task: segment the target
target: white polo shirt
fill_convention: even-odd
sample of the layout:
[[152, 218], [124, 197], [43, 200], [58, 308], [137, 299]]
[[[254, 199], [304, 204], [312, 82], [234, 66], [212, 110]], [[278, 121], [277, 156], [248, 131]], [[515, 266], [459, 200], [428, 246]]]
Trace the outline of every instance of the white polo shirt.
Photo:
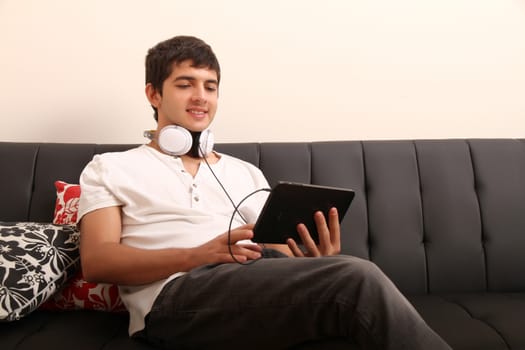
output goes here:
[[[157, 249], [173, 247], [184, 248], [198, 246], [227, 231], [234, 210], [232, 204], [206, 164], [202, 162], [194, 178], [185, 170], [181, 159], [164, 154], [146, 145], [123, 152], [105, 153], [101, 155], [96, 155], [83, 171], [80, 178], [81, 192], [79, 207], [78, 220], [85, 214], [97, 209], [114, 206], [120, 206], [122, 211], [122, 244], [145, 249]], [[251, 164], [224, 154], [219, 154], [220, 160], [210, 166], [236, 205], [254, 190], [270, 187], [260, 170]], [[184, 273], [176, 273], [168, 278], [150, 284], [137, 286], [119, 286], [120, 295], [130, 314], [129, 331], [130, 335], [144, 328], [144, 319], [164, 285], [170, 280]], [[260, 192], [247, 199], [239, 209], [243, 217], [251, 224], [255, 221], [267, 197], [268, 192]], [[232, 229], [245, 223], [237, 214], [232, 222]]]

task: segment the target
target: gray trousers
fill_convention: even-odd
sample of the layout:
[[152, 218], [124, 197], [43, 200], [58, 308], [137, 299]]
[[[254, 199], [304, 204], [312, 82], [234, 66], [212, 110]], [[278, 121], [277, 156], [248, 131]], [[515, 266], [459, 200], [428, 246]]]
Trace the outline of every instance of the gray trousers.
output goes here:
[[167, 284], [159, 295], [146, 319], [146, 328], [142, 334], [149, 342], [170, 349], [286, 349], [304, 342], [326, 338], [345, 337], [356, 342], [364, 349], [392, 349], [437, 350], [450, 348], [424, 321], [413, 307], [374, 263], [348, 255], [317, 258], [263, 258], [250, 265], [228, 264], [213, 265], [197, 268]]

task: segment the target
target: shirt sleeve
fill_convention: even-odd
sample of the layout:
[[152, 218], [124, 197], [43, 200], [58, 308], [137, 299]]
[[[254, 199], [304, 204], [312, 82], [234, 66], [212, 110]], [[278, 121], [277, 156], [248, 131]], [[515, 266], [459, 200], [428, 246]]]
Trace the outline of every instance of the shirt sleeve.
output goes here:
[[254, 187], [253, 192], [247, 195], [244, 205], [240, 206], [239, 210], [248, 223], [255, 223], [264, 205], [269, 194], [270, 188], [268, 182], [263, 174], [260, 169], [254, 166], [250, 166], [250, 172], [254, 183]]
[[115, 196], [109, 180], [107, 167], [102, 156], [96, 155], [90, 163], [85, 167], [80, 176], [80, 185], [81, 191], [77, 223], [79, 222], [84, 215], [97, 209], [115, 206], [121, 206], [122, 204]]

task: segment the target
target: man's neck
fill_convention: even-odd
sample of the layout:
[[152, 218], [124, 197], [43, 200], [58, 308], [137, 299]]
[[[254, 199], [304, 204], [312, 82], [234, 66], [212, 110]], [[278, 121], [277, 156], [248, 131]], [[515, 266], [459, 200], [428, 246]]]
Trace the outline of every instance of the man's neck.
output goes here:
[[[175, 156], [182, 160], [185, 170], [189, 173], [194, 177], [195, 177], [197, 173], [201, 163], [205, 161], [209, 163], [209, 164], [213, 164], [217, 163], [220, 158], [219, 155], [214, 152], [210, 152], [206, 157], [206, 159], [202, 158], [198, 158], [187, 155]], [[156, 141], [152, 140], [148, 145], [149, 146], [161, 153], [169, 155], [161, 149]]]

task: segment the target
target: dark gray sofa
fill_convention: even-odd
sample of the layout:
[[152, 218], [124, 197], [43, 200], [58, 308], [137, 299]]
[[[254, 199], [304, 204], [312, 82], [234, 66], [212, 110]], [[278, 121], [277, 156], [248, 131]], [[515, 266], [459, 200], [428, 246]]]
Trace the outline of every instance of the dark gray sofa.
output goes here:
[[[343, 253], [373, 260], [413, 303], [430, 325], [456, 350], [471, 349], [482, 350], [525, 349], [525, 141], [512, 139], [357, 141], [293, 143], [265, 143], [219, 144], [217, 150], [242, 158], [260, 167], [273, 185], [278, 179], [353, 188], [357, 195], [342, 225]], [[109, 145], [0, 142], [0, 162], [2, 166], [0, 186], [0, 221], [52, 221], [55, 197], [54, 180], [78, 182], [79, 173], [95, 153], [127, 149], [134, 145]], [[86, 311], [51, 312], [38, 310], [21, 320], [9, 323], [0, 323], [0, 348], [5, 349], [150, 349], [146, 345], [127, 338], [127, 314]], [[297, 349], [347, 349], [340, 340], [300, 345]]]

